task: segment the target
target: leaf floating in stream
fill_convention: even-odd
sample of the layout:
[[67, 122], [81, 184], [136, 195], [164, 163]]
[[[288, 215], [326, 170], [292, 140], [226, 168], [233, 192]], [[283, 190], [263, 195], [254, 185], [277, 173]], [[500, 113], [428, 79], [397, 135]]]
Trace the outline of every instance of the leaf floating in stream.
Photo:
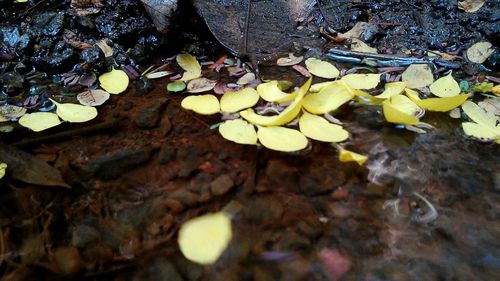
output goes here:
[[483, 140], [494, 140], [498, 143], [500, 143], [500, 119], [499, 117], [487, 112], [476, 104], [470, 101], [467, 101], [462, 105], [462, 109], [473, 122], [466, 122], [462, 123], [462, 127], [465, 133], [470, 136]]
[[6, 170], [8, 166], [6, 163], [0, 162], [0, 179], [1, 179], [5, 176], [6, 172]]
[[406, 87], [406, 83], [404, 82], [391, 82], [393, 83], [389, 83], [385, 84], [385, 88], [384, 92], [379, 95], [373, 97], [377, 98], [382, 99], [387, 99], [393, 96], [401, 94], [405, 89]]
[[221, 109], [222, 112], [230, 113], [237, 112], [244, 109], [249, 108], [255, 105], [259, 100], [259, 94], [252, 88], [248, 87], [241, 90], [234, 92], [228, 92], [223, 95], [220, 101]]
[[257, 132], [258, 138], [261, 144], [266, 148], [278, 151], [287, 152], [292, 152], [301, 150], [307, 147], [308, 143], [307, 137], [299, 131], [294, 129], [284, 128], [286, 127], [271, 126], [273, 127], [259, 127]]
[[338, 125], [329, 123], [327, 120], [319, 116], [304, 112], [300, 118], [299, 123], [299, 127], [301, 132], [306, 136], [312, 139], [325, 142], [341, 142], [345, 140], [349, 137], [349, 133], [340, 126]]
[[80, 123], [89, 121], [95, 118], [98, 114], [96, 108], [88, 106], [81, 105], [68, 103], [58, 103], [51, 99], [50, 99], [57, 107], [56, 114], [62, 119], [69, 122], [74, 123]]
[[450, 74], [437, 80], [432, 84], [429, 87], [432, 93], [437, 96], [442, 98], [447, 97], [457, 96], [461, 92], [459, 84], [453, 78], [451, 72]]
[[77, 99], [80, 103], [81, 104], [85, 106], [98, 106], [103, 104], [110, 98], [110, 94], [108, 92], [98, 89], [94, 89], [96, 90], [89, 90], [81, 93], [77, 95]]
[[39, 132], [56, 126], [62, 123], [61, 122], [57, 114], [49, 112], [37, 112], [35, 113], [27, 114], [19, 119], [19, 124], [24, 127], [28, 128], [36, 132]]
[[176, 60], [180, 67], [185, 70], [185, 71], [181, 79], [183, 81], [187, 81], [201, 77], [202, 69], [201, 71], [201, 66], [195, 57], [189, 54], [185, 53], [177, 55]]
[[220, 104], [218, 99], [213, 95], [202, 95], [198, 96], [194, 95], [193, 96], [189, 96], [183, 99], [181, 103], [181, 106], [186, 109], [192, 110], [198, 114], [207, 115], [211, 115], [220, 112]]
[[372, 89], [376, 87], [379, 83], [381, 74], [349, 74], [342, 77], [340, 81], [343, 81], [351, 87], [351, 88], [360, 90], [367, 89]]
[[339, 76], [339, 72], [337, 68], [332, 64], [326, 61], [324, 61], [314, 58], [310, 58], [305, 61], [305, 63], [307, 68], [310, 73], [318, 77], [329, 79], [337, 78]]
[[253, 145], [257, 144], [257, 134], [255, 130], [254, 126], [245, 121], [241, 119], [236, 119], [234, 120], [230, 120], [226, 121], [219, 126], [219, 132], [225, 139], [241, 144], [246, 144]]
[[421, 109], [409, 99], [405, 96], [401, 95], [391, 97], [383, 102], [383, 112], [385, 117], [388, 122], [399, 124], [410, 125], [415, 125], [419, 123], [419, 119], [415, 115], [421, 111]]
[[125, 91], [129, 84], [129, 77], [125, 72], [121, 70], [117, 70], [113, 68], [113, 70], [109, 72], [102, 74], [99, 78], [100, 86], [106, 91], [111, 94], [119, 94]]
[[416, 104], [420, 107], [426, 110], [431, 111], [444, 112], [449, 111], [463, 104], [467, 99], [471, 95], [467, 94], [459, 95], [451, 97], [438, 98], [434, 98], [420, 99], [418, 93], [414, 90], [409, 89], [405, 89], [406, 95]]
[[355, 162], [359, 165], [362, 166], [368, 159], [368, 157], [364, 155], [360, 154], [341, 148], [340, 150], [339, 148], [339, 160], [342, 162]]
[[185, 90], [186, 89], [186, 85], [185, 82], [181, 81], [175, 81], [168, 84], [167, 85], [167, 90], [170, 92], [181, 92]]
[[198, 78], [196, 79], [190, 80], [187, 86], [187, 92], [190, 93], [199, 93], [209, 91], [213, 89], [217, 83], [216, 81], [210, 80], [206, 78]]

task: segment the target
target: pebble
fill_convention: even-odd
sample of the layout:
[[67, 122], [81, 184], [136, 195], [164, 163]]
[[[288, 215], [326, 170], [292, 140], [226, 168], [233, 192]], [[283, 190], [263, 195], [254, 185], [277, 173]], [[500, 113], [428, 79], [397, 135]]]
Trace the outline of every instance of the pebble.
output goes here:
[[162, 111], [167, 103], [166, 98], [161, 100], [155, 100], [142, 108], [138, 112], [134, 119], [134, 122], [137, 127], [144, 129], [150, 129], [156, 127], [161, 116]]
[[210, 183], [210, 189], [212, 194], [216, 196], [221, 196], [227, 193], [228, 192], [235, 186], [233, 181], [229, 175], [225, 174], [218, 177]]
[[106, 180], [110, 180], [114, 179], [118, 177], [124, 172], [129, 169], [140, 164], [147, 162], [150, 158], [151, 150], [144, 148], [137, 149], [124, 149], [114, 153], [108, 154], [91, 159], [88, 163], [86, 169], [94, 175], [95, 177]]

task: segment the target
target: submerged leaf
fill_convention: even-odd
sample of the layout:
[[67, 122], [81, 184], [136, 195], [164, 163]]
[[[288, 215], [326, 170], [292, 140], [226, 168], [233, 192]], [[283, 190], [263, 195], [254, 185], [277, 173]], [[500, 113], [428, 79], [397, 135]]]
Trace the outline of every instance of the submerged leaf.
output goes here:
[[399, 124], [410, 125], [415, 125], [419, 123], [419, 119], [414, 115], [421, 111], [421, 109], [409, 99], [406, 96], [398, 95], [386, 100], [382, 103], [383, 107], [383, 112], [385, 117], [388, 122]]
[[79, 104], [64, 103], [60, 104], [51, 99], [50, 99], [57, 107], [56, 114], [62, 119], [69, 122], [76, 123], [86, 122], [95, 118], [98, 114], [96, 108], [88, 106], [78, 105]]
[[432, 93], [437, 96], [442, 98], [447, 97], [457, 96], [461, 92], [459, 84], [453, 78], [451, 72], [449, 75], [442, 77], [437, 80], [432, 84], [429, 87]]
[[433, 83], [434, 77], [431, 70], [427, 64], [412, 64], [403, 72], [402, 77], [402, 81], [405, 82], [407, 87], [411, 89], [419, 88], [427, 86]]
[[307, 82], [298, 89], [297, 95], [294, 101], [282, 112], [278, 115], [274, 116], [264, 116], [256, 114], [253, 109], [248, 109], [239, 113], [245, 119], [251, 123], [258, 125], [265, 126], [276, 126], [283, 125], [291, 121], [296, 118], [299, 113], [301, 109], [303, 97], [307, 92], [310, 87], [312, 79], [310, 77]]
[[201, 71], [201, 66], [195, 57], [187, 53], [184, 53], [177, 55], [176, 60], [178, 64], [185, 72], [182, 77], [180, 81], [187, 81], [201, 77], [202, 69]]
[[318, 77], [329, 79], [337, 78], [339, 76], [339, 72], [337, 68], [332, 64], [326, 61], [324, 61], [314, 58], [310, 58], [305, 61], [305, 63], [307, 68], [310, 73]]
[[341, 80], [348, 84], [351, 88], [360, 90], [365, 89], [371, 89], [376, 88], [380, 81], [381, 74], [349, 74], [342, 77]]
[[119, 94], [125, 91], [129, 84], [129, 77], [125, 72], [121, 70], [117, 70], [113, 68], [112, 71], [102, 74], [99, 78], [100, 86], [107, 92], [111, 94]]
[[209, 115], [217, 113], [220, 111], [220, 105], [218, 99], [213, 95], [198, 95], [200, 96], [192, 95], [194, 96], [189, 96], [183, 99], [181, 103], [181, 106], [186, 109], [191, 110], [199, 114], [205, 115]]
[[495, 50], [494, 51], [493, 45], [489, 42], [484, 41], [486, 42], [479, 42], [471, 46], [467, 51], [467, 58], [472, 62], [480, 64], [484, 63], [488, 58], [489, 56], [493, 54]]
[[97, 89], [93, 90], [89, 90], [81, 93], [77, 95], [77, 99], [80, 103], [81, 104], [87, 106], [97, 106], [101, 105], [110, 98], [110, 94], [105, 91]]
[[350, 88], [345, 82], [341, 81], [334, 81], [336, 82], [329, 85], [324, 88], [318, 93], [314, 94], [310, 94], [304, 98], [303, 107], [309, 112], [316, 114], [323, 114], [328, 113], [337, 109], [344, 104], [351, 100], [356, 94], [357, 90]]
[[461, 105], [466, 101], [470, 94], [457, 95], [457, 96], [441, 98], [434, 98], [420, 99], [418, 94], [415, 90], [407, 89], [405, 91], [407, 96], [416, 104], [420, 107], [428, 111], [445, 112], [449, 111]]
[[306, 136], [312, 139], [325, 142], [341, 142], [345, 140], [349, 137], [349, 133], [340, 126], [338, 125], [329, 123], [326, 119], [303, 111], [303, 115], [300, 117], [299, 124], [300, 131]]
[[219, 132], [225, 139], [241, 144], [248, 144], [252, 145], [257, 144], [257, 134], [255, 130], [254, 126], [245, 121], [241, 119], [236, 119], [234, 120], [230, 120], [226, 121], [219, 126]]
[[240, 111], [244, 109], [249, 108], [255, 105], [259, 100], [259, 94], [252, 88], [248, 87], [235, 92], [228, 92], [223, 95], [220, 101], [221, 112], [231, 113]]
[[170, 92], [181, 92], [185, 90], [186, 89], [186, 85], [185, 82], [181, 81], [175, 81], [168, 84], [167, 85], [167, 90]]
[[217, 83], [216, 81], [211, 80], [201, 77], [203, 78], [192, 79], [194, 80], [189, 81], [188, 85], [187, 86], [187, 92], [192, 93], [199, 93], [209, 91], [213, 89]]
[[342, 162], [355, 162], [359, 165], [362, 166], [368, 159], [368, 157], [364, 155], [360, 154], [341, 148], [339, 150], [339, 160]]
[[221, 212], [204, 215], [190, 220], [184, 223], [179, 230], [178, 239], [178, 243], [181, 251], [186, 258], [194, 262], [205, 265], [215, 263], [217, 260], [227, 247], [232, 238], [231, 220], [228, 214]]
[[307, 147], [308, 141], [307, 139], [300, 131], [283, 127], [274, 126], [272, 127], [259, 127], [257, 132], [258, 138], [261, 144], [266, 148], [278, 151], [287, 152], [292, 152], [301, 150]]
[[385, 88], [384, 92], [376, 96], [374, 96], [375, 98], [384, 99], [390, 98], [390, 97], [401, 94], [405, 89], [406, 85], [406, 83], [404, 82], [391, 82], [393, 83], [389, 83], [385, 84]]
[[39, 132], [56, 126], [62, 123], [61, 122], [57, 114], [49, 112], [37, 112], [35, 113], [27, 114], [19, 119], [19, 124], [24, 127], [28, 128], [36, 132]]

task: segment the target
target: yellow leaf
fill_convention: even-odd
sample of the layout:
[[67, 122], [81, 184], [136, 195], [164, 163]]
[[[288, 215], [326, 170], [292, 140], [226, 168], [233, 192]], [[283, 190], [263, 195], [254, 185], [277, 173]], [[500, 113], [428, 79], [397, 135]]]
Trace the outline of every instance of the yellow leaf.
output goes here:
[[204, 215], [190, 220], [184, 223], [179, 230], [178, 239], [178, 243], [181, 251], [187, 259], [197, 263], [205, 265], [215, 263], [217, 260], [227, 247], [232, 238], [231, 218], [225, 213], [219, 212]]
[[9, 121], [9, 119], [0, 114], [0, 122], [4, 122]]
[[467, 94], [459, 95], [451, 97], [439, 98], [434, 98], [420, 99], [418, 94], [415, 90], [407, 89], [405, 91], [407, 96], [416, 104], [420, 107], [428, 111], [445, 112], [449, 111], [463, 104], [467, 99], [471, 95]]
[[239, 85], [246, 85], [255, 80], [256, 78], [255, 74], [253, 73], [246, 73], [246, 74], [239, 78], [236, 83]]
[[351, 88], [356, 89], [371, 89], [377, 87], [380, 81], [380, 78], [381, 74], [349, 74], [342, 77], [341, 80], [348, 84]]
[[337, 81], [326, 81], [328, 82], [323, 82], [314, 84], [312, 85], [309, 92], [312, 93], [316, 93], [321, 91], [322, 89], [335, 83], [337, 83]]
[[119, 94], [125, 91], [129, 84], [129, 77], [125, 72], [121, 70], [117, 70], [113, 68], [113, 70], [109, 72], [103, 74], [99, 76], [100, 86], [107, 92], [111, 94]]
[[199, 114], [205, 115], [209, 115], [214, 114], [220, 111], [220, 105], [218, 99], [213, 95], [193, 95], [187, 97], [182, 100], [181, 105], [184, 109], [191, 110]]
[[8, 167], [6, 163], [4, 163], [0, 162], [0, 179], [2, 179], [5, 175], [7, 167]]
[[241, 119], [236, 119], [234, 120], [230, 120], [226, 121], [219, 126], [219, 132], [222, 136], [224, 138], [233, 142], [241, 144], [248, 144], [252, 145], [257, 144], [257, 134], [255, 130], [254, 126], [245, 121]]
[[391, 82], [393, 83], [389, 83], [385, 84], [385, 88], [384, 92], [374, 97], [380, 99], [386, 99], [391, 97], [397, 95], [401, 94], [404, 90], [406, 86], [406, 83], [404, 82]]
[[453, 78], [451, 72], [449, 75], [442, 77], [437, 80], [432, 84], [429, 87], [432, 93], [437, 96], [442, 98], [447, 97], [457, 96], [461, 92], [459, 84]]
[[259, 100], [259, 94], [252, 88], [248, 87], [235, 92], [228, 92], [223, 95], [220, 101], [221, 111], [230, 113], [237, 112], [250, 107], [254, 106]]
[[39, 132], [56, 126], [62, 123], [61, 122], [57, 114], [52, 113], [48, 112], [37, 112], [35, 113], [27, 114], [19, 119], [19, 124], [24, 127], [28, 128], [36, 132]]
[[484, 126], [480, 124], [471, 122], [463, 122], [462, 125], [465, 134], [472, 137], [483, 140], [496, 140], [498, 143], [500, 140], [500, 135], [494, 132], [490, 127]]
[[50, 99], [57, 107], [56, 114], [62, 119], [69, 122], [74, 123], [79, 123], [88, 121], [94, 119], [98, 114], [96, 108], [88, 106], [78, 105], [79, 104], [64, 103], [60, 104], [51, 99]]
[[339, 150], [339, 160], [342, 162], [355, 162], [359, 165], [362, 166], [368, 159], [368, 157], [364, 155], [360, 154], [341, 148]]
[[300, 131], [283, 127], [274, 126], [272, 127], [259, 127], [257, 132], [258, 138], [261, 144], [266, 148], [278, 151], [289, 152], [298, 151], [303, 149], [307, 147], [308, 143], [307, 139]]
[[495, 50], [494, 51], [493, 45], [489, 42], [484, 41], [486, 42], [479, 42], [471, 46], [467, 51], [467, 58], [472, 62], [480, 64], [484, 63], [488, 58], [489, 56], [493, 54]]
[[303, 115], [300, 117], [299, 124], [300, 131], [306, 136], [312, 139], [325, 142], [341, 142], [345, 140], [349, 137], [349, 133], [340, 126], [338, 125], [329, 123], [326, 119], [303, 111]]
[[434, 78], [431, 70], [427, 64], [412, 64], [403, 72], [402, 77], [402, 81], [406, 83], [406, 86], [411, 89], [419, 88], [427, 86], [434, 82]]
[[351, 50], [359, 52], [373, 53], [377, 54], [378, 53], [376, 48], [371, 47], [359, 39], [355, 38], [352, 38], [351, 41], [352, 42], [350, 48]]
[[186, 81], [194, 79], [201, 77], [201, 66], [195, 57], [189, 54], [185, 53], [177, 55], [176, 60], [178, 64], [185, 72], [180, 80], [182, 81]]
[[385, 117], [388, 122], [399, 124], [411, 125], [415, 125], [419, 123], [419, 119], [414, 115], [418, 112], [420, 112], [420, 108], [416, 105], [410, 100], [406, 96], [398, 95], [386, 100], [382, 103], [383, 107], [383, 112]]
[[462, 106], [463, 110], [471, 120], [478, 124], [472, 125], [475, 123], [467, 122], [463, 123], [462, 126], [466, 134], [478, 138], [495, 139], [500, 142], [500, 119], [499, 117], [487, 112], [476, 104], [470, 101], [466, 101]]
[[499, 84], [495, 86], [491, 89], [491, 92], [497, 95], [500, 95], [500, 84]]
[[22, 116], [27, 112], [26, 108], [21, 107], [7, 104], [0, 106], [0, 115], [8, 119], [13, 118], [18, 118]]
[[318, 77], [329, 79], [337, 78], [339, 76], [339, 72], [337, 68], [332, 64], [326, 61], [324, 61], [314, 58], [310, 58], [305, 61], [305, 63], [307, 68], [310, 73]]
[[261, 98], [269, 102], [274, 102], [281, 103], [294, 100], [296, 96], [297, 92], [297, 91], [291, 94], [286, 93], [281, 90], [279, 86], [278, 81], [271, 81], [269, 82], [263, 83], [257, 86], [257, 92]]
[[245, 119], [251, 123], [258, 125], [265, 126], [277, 126], [285, 124], [295, 119], [300, 112], [304, 95], [306, 94], [311, 84], [312, 78], [309, 78], [305, 84], [301, 86], [297, 92], [297, 95], [294, 101], [284, 110], [278, 115], [272, 116], [264, 116], [256, 114], [253, 109], [248, 109], [240, 112], [240, 115]]
[[350, 88], [347, 84], [342, 81], [334, 81], [336, 82], [324, 88], [318, 93], [314, 94], [310, 94], [304, 98], [303, 107], [309, 112], [316, 114], [324, 114], [332, 111], [337, 109], [341, 106], [346, 103], [350, 100], [355, 96], [356, 90]]

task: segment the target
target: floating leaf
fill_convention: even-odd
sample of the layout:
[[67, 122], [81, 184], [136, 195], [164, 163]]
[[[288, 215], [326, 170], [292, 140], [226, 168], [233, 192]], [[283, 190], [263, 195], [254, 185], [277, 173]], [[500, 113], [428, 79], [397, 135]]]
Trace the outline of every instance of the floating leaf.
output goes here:
[[189, 82], [187, 86], [187, 92], [192, 93], [199, 93], [209, 91], [213, 89], [217, 83], [216, 81], [210, 80], [206, 78], [199, 78], [189, 81]]
[[9, 121], [9, 118], [5, 117], [4, 116], [0, 114], [0, 122], [4, 122]]
[[183, 99], [181, 103], [181, 106], [186, 109], [191, 110], [199, 114], [205, 115], [209, 115], [214, 114], [220, 111], [220, 105], [218, 99], [213, 95], [201, 95], [197, 96], [193, 95], [194, 96], [189, 96]]
[[0, 179], [1, 179], [5, 176], [6, 170], [8, 166], [6, 163], [4, 163], [0, 162]]
[[259, 95], [255, 89], [247, 87], [243, 89], [235, 92], [229, 92], [224, 94], [221, 99], [220, 102], [221, 111], [229, 113], [237, 112], [250, 107], [254, 106], [259, 100]]
[[499, 84], [495, 86], [491, 89], [491, 92], [497, 95], [500, 95], [500, 84]]
[[500, 119], [499, 117], [487, 112], [476, 104], [470, 101], [466, 101], [462, 106], [463, 110], [472, 121], [477, 123], [470, 122], [466, 122], [462, 123], [462, 127], [464, 131], [467, 135], [481, 139], [490, 140], [496, 140], [497, 143], [500, 143]]
[[187, 81], [201, 77], [201, 66], [195, 57], [189, 54], [185, 53], [177, 55], [176, 60], [179, 65], [185, 72], [182, 77], [181, 80], [183, 81]]
[[430, 85], [430, 89], [433, 94], [439, 97], [451, 97], [460, 94], [460, 87], [458, 83], [453, 78], [451, 73], [448, 75], [440, 78]]
[[471, 46], [467, 51], [467, 58], [472, 62], [480, 64], [484, 63], [488, 58], [489, 56], [493, 54], [495, 50], [494, 51], [493, 45], [489, 42], [483, 41], [485, 42], [479, 42]]
[[80, 103], [80, 104], [88, 106], [97, 106], [101, 105], [110, 98], [110, 94], [105, 91], [98, 89], [94, 90], [89, 90], [81, 93], [77, 95], [77, 99]]
[[113, 68], [113, 70], [109, 72], [102, 74], [99, 78], [100, 86], [106, 91], [111, 94], [119, 94], [125, 91], [129, 84], [129, 77], [125, 72], [121, 70], [117, 70]]
[[427, 86], [434, 82], [434, 78], [431, 70], [428, 64], [412, 64], [403, 72], [402, 77], [402, 81], [405, 82], [407, 87], [411, 89], [419, 88]]
[[355, 162], [359, 165], [362, 166], [368, 159], [368, 157], [364, 155], [360, 154], [341, 148], [339, 150], [339, 160], [342, 162]]
[[337, 109], [342, 105], [354, 98], [356, 90], [349, 87], [345, 82], [341, 81], [334, 81], [336, 82], [324, 88], [318, 93], [314, 94], [310, 94], [304, 98], [303, 107], [309, 112], [316, 114], [323, 114], [328, 113]]
[[385, 84], [385, 88], [384, 92], [374, 97], [380, 99], [386, 99], [396, 95], [398, 95], [400, 94], [405, 90], [406, 84], [405, 82], [391, 82], [393, 83], [389, 83]]
[[485, 4], [485, 0], [466, 0], [458, 2], [458, 8], [468, 13], [473, 13], [477, 11]]
[[488, 98], [481, 101], [477, 104], [482, 108], [488, 113], [490, 113], [496, 115], [500, 115], [500, 99], [498, 98]]
[[167, 90], [170, 92], [181, 92], [185, 90], [186, 88], [186, 84], [182, 81], [175, 81], [168, 84], [167, 85]]
[[157, 79], [165, 77], [170, 75], [174, 73], [175, 72], [169, 71], [156, 71], [158, 72], [149, 73], [145, 75], [146, 78], [151, 79]]
[[373, 53], [377, 54], [378, 53], [376, 48], [371, 47], [359, 39], [355, 38], [352, 38], [351, 41], [352, 42], [350, 48], [351, 50], [359, 52]]
[[420, 99], [418, 94], [415, 90], [407, 89], [405, 91], [407, 96], [416, 104], [420, 107], [424, 109], [429, 111], [446, 112], [451, 110], [463, 104], [467, 99], [470, 95], [469, 94], [459, 95], [451, 97], [439, 98], [434, 98]]
[[278, 151], [289, 152], [298, 151], [303, 149], [307, 147], [308, 141], [306, 137], [298, 130], [275, 126], [270, 127], [259, 127], [257, 132], [258, 138], [261, 144], [266, 148]]
[[349, 74], [342, 77], [341, 80], [348, 84], [351, 88], [360, 90], [363, 89], [372, 89], [376, 87], [379, 83], [381, 74]]
[[326, 61], [324, 61], [314, 58], [310, 58], [305, 61], [305, 63], [307, 68], [309, 72], [318, 77], [330, 79], [336, 78], [339, 76], [339, 72], [337, 68], [332, 64]]
[[276, 102], [280, 103], [294, 100], [297, 92], [290, 94], [284, 92], [280, 89], [278, 81], [271, 81], [269, 82], [263, 83], [258, 85], [257, 88], [257, 92], [261, 98], [269, 102]]
[[26, 114], [27, 109], [22, 107], [11, 105], [5, 104], [7, 105], [4, 105], [0, 106], [0, 115], [8, 119], [17, 118], [18, 118]]
[[314, 84], [312, 85], [309, 91], [311, 93], [315, 93], [319, 92], [323, 89], [333, 84], [337, 83], [337, 81], [326, 81], [328, 82], [323, 82]]
[[228, 246], [232, 238], [231, 220], [228, 214], [221, 212], [204, 215], [190, 220], [184, 223], [179, 230], [178, 239], [178, 243], [181, 251], [186, 258], [194, 262], [205, 265], [215, 263], [220, 256]]
[[246, 85], [255, 80], [256, 78], [255, 74], [253, 73], [246, 73], [246, 74], [239, 78], [236, 83], [239, 85]]
[[306, 112], [304, 112], [300, 118], [299, 123], [299, 127], [301, 132], [306, 136], [312, 139], [325, 142], [341, 142], [345, 140], [349, 137], [349, 133], [340, 126], [338, 125], [329, 123], [326, 119]]
[[36, 132], [39, 132], [56, 126], [62, 123], [61, 122], [57, 114], [49, 112], [38, 112], [34, 113], [23, 115], [19, 120], [19, 124], [24, 127], [28, 128]]
[[58, 103], [51, 99], [50, 99], [57, 107], [56, 113], [62, 120], [74, 123], [79, 123], [88, 121], [94, 119], [98, 114], [96, 108], [92, 107], [75, 104], [67, 103]]
[[241, 144], [248, 144], [252, 145], [257, 144], [257, 134], [255, 130], [254, 126], [245, 121], [241, 119], [236, 119], [234, 120], [230, 120], [226, 121], [219, 126], [219, 132], [225, 139]]
[[303, 97], [307, 92], [311, 84], [312, 79], [310, 77], [305, 84], [300, 87], [297, 91], [297, 95], [294, 101], [282, 112], [278, 115], [274, 116], [264, 116], [256, 114], [253, 109], [248, 109], [239, 113], [245, 119], [251, 123], [258, 125], [265, 126], [277, 126], [285, 124], [291, 121], [296, 118], [299, 113], [301, 109]]
[[293, 53], [290, 53], [288, 57], [286, 58], [279, 58], [277, 61], [277, 65], [280, 66], [292, 66], [298, 64], [303, 61], [303, 56], [295, 57]]
[[383, 112], [385, 117], [387, 121], [398, 124], [411, 125], [415, 125], [419, 123], [419, 119], [414, 115], [421, 111], [421, 109], [409, 99], [407, 97], [400, 95], [391, 97], [383, 102]]

